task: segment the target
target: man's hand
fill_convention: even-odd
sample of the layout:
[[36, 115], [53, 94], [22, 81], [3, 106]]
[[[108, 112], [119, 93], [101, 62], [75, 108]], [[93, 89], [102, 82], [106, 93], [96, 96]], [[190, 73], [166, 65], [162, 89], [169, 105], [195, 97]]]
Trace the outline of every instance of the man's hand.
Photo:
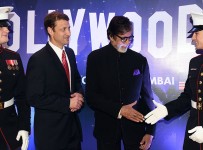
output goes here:
[[71, 112], [74, 112], [78, 110], [82, 107], [84, 100], [83, 96], [81, 95], [83, 94], [77, 93], [73, 93], [75, 94], [71, 94], [70, 102], [70, 106], [69, 107], [71, 110]]
[[142, 150], [148, 150], [150, 147], [152, 142], [153, 136], [148, 134], [146, 134], [143, 138], [141, 142], [140, 143], [140, 147], [138, 147]]
[[160, 120], [168, 115], [168, 113], [167, 108], [163, 105], [159, 103], [157, 103], [154, 99], [153, 102], [157, 108], [148, 113], [145, 117], [146, 120], [144, 121], [148, 124], [152, 124], [152, 125], [159, 121]]
[[17, 135], [16, 140], [19, 141], [21, 137], [22, 139], [22, 143], [21, 150], [27, 150], [28, 149], [29, 141], [29, 136], [28, 131], [22, 130], [20, 130]]
[[189, 138], [196, 142], [200, 144], [203, 143], [203, 130], [202, 126], [196, 126], [196, 127], [190, 130], [188, 130], [188, 134], [189, 133], [193, 134], [189, 136]]
[[141, 113], [137, 111], [133, 108], [132, 108], [135, 104], [136, 106], [137, 101], [136, 101], [132, 103], [131, 104], [122, 106], [121, 111], [120, 109], [120, 114], [124, 117], [132, 121], [137, 122], [143, 122], [144, 118], [144, 117]]

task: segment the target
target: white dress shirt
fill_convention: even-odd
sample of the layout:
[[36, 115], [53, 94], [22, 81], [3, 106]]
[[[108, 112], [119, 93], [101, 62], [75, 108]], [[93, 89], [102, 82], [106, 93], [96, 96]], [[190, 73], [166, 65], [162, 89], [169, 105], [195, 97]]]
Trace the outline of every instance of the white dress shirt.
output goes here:
[[[48, 44], [49, 42], [49, 44], [57, 55], [59, 59], [61, 62], [62, 64], [62, 51], [66, 49], [65, 48], [63, 45], [63, 49], [61, 49], [56, 46], [49, 41]], [[69, 60], [67, 56], [67, 55], [66, 53], [66, 58], [68, 65], [70, 76], [70, 92], [71, 90], [71, 68]]]

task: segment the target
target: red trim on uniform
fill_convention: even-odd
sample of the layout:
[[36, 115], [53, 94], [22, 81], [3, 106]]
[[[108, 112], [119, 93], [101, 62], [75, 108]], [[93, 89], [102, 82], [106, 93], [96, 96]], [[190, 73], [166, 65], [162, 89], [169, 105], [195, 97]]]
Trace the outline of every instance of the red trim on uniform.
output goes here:
[[7, 140], [6, 139], [5, 135], [3, 133], [2, 129], [0, 127], [0, 131], [6, 143], [10, 150], [11, 148]]
[[[200, 111], [201, 110], [197, 109], [198, 113], [198, 126], [200, 126]], [[199, 71], [198, 77], [196, 85], [197, 85], [197, 91], [198, 89], [198, 87], [199, 75], [201, 71], [201, 69], [203, 66], [202, 64], [201, 67]], [[196, 94], [196, 103], [198, 99], [198, 92]], [[200, 150], [202, 150], [202, 146], [201, 145], [203, 144], [199, 144], [200, 146]]]
[[[199, 81], [199, 75], [201, 71], [201, 67], [198, 74], [197, 81], [196, 81], [196, 91], [198, 91], [198, 81]], [[197, 111], [198, 111], [198, 116], [197, 117], [198, 117], [198, 119], [197, 118], [198, 121], [197, 123], [199, 127], [199, 124], [200, 124], [200, 120], [199, 120], [199, 109], [197, 108]], [[196, 92], [196, 104], [198, 101], [197, 101], [198, 100], [198, 92]], [[202, 66], [201, 66], [202, 67]], [[197, 107], [197, 106], [196, 107]]]

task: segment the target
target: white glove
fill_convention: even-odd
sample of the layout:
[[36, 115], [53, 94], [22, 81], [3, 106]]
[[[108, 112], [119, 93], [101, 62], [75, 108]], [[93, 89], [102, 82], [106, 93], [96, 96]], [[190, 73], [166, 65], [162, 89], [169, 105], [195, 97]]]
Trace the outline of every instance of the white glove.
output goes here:
[[147, 119], [144, 121], [148, 124], [152, 124], [152, 125], [156, 123], [158, 121], [167, 116], [168, 114], [167, 108], [163, 105], [159, 103], [157, 103], [154, 99], [153, 102], [157, 108], [148, 113], [144, 118]]
[[188, 130], [188, 133], [193, 133], [193, 134], [189, 136], [189, 138], [196, 142], [200, 144], [201, 143], [203, 143], [203, 130], [202, 126], [196, 126], [196, 127], [190, 130]]
[[29, 139], [28, 131], [22, 130], [20, 130], [17, 135], [16, 140], [19, 141], [21, 137], [22, 139], [22, 143], [21, 150], [27, 150], [28, 149]]

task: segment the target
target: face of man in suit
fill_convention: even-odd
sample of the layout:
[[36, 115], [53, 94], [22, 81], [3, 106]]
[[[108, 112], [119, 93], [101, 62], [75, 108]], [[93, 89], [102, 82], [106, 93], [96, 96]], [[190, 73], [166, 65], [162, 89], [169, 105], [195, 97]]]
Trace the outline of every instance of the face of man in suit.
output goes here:
[[8, 38], [9, 31], [8, 27], [0, 27], [0, 45], [8, 42], [9, 39]]
[[50, 36], [50, 41], [56, 46], [62, 49], [64, 45], [70, 44], [69, 43], [69, 39], [71, 34], [70, 29], [69, 21], [63, 20], [58, 20], [55, 22], [55, 26], [54, 28], [48, 27], [48, 32]]

